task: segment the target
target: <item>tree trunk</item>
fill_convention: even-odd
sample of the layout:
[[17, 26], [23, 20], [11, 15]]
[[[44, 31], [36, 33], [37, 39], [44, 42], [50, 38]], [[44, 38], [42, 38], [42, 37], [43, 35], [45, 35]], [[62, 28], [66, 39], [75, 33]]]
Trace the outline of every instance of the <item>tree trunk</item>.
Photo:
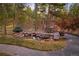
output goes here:
[[36, 25], [37, 21], [37, 14], [38, 4], [36, 2], [35, 7], [35, 17], [36, 17], [34, 21], [34, 25], [35, 29], [34, 27], [35, 31], [37, 31], [37, 23]]
[[8, 17], [8, 14], [4, 4], [2, 4], [2, 5], [4, 12], [4, 35], [7, 35], [7, 31], [6, 24], [7, 21], [6, 21]]
[[15, 9], [16, 7], [14, 2], [13, 4], [13, 9], [14, 7], [13, 12], [14, 12], [13, 21], [13, 30], [15, 26], [15, 20], [16, 20], [15, 16], [16, 12]]
[[7, 31], [6, 24], [4, 24], [4, 35], [7, 35]]

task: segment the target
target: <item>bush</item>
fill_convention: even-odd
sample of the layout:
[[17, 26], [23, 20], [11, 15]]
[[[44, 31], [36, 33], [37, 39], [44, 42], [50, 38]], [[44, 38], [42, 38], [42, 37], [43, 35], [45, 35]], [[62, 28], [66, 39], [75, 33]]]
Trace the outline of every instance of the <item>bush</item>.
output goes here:
[[22, 31], [21, 27], [15, 27], [13, 30], [13, 32], [22, 32], [23, 30]]
[[53, 29], [51, 28], [46, 28], [46, 32], [48, 33], [52, 33], [53, 31]]
[[60, 36], [64, 36], [64, 33], [63, 32], [59, 32]]

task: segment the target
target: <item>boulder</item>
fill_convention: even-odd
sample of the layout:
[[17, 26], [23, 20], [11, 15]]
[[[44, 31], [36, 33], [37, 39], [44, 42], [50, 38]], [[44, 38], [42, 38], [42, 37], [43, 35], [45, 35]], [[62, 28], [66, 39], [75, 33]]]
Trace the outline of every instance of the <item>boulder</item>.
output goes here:
[[59, 32], [56, 32], [53, 34], [54, 38], [55, 39], [59, 39], [60, 37], [60, 36]]

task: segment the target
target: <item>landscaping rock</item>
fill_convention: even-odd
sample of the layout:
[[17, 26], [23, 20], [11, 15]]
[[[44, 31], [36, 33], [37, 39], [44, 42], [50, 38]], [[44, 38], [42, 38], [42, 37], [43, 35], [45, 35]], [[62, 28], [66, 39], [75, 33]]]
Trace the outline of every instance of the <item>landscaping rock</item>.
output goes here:
[[55, 32], [54, 35], [54, 39], [59, 39], [60, 37], [60, 36], [59, 32]]

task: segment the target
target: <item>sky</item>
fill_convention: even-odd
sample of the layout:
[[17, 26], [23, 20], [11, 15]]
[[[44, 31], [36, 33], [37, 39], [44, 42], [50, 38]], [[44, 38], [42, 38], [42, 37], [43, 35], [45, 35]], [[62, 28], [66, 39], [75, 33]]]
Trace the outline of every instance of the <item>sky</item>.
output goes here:
[[[33, 11], [35, 7], [35, 3], [29, 3], [29, 7], [30, 6]], [[69, 9], [72, 4], [73, 3], [67, 3], [65, 7], [68, 11]]]
[[35, 3], [27, 3], [28, 6], [31, 7], [31, 8], [33, 11], [35, 7]]
[[69, 11], [70, 7], [72, 4], [73, 3], [66, 3], [68, 4], [64, 7]]

